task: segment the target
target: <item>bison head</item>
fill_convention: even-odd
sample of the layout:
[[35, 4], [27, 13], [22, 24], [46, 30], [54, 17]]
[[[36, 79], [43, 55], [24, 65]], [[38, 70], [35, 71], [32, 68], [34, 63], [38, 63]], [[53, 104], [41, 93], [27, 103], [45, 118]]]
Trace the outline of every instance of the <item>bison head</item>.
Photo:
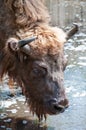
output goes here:
[[[36, 35], [36, 37], [33, 37], [29, 39], [26, 39], [18, 41], [17, 39], [13, 38], [8, 39], [8, 40], [5, 47], [3, 51], [1, 70], [1, 75], [5, 74], [3, 73], [8, 73], [9, 77], [11, 78], [19, 84], [22, 88], [24, 94], [25, 94], [27, 102], [29, 103], [30, 110], [38, 116], [39, 120], [43, 120], [43, 115], [46, 119], [46, 114], [57, 114], [64, 111], [68, 106], [69, 105], [68, 100], [65, 93], [64, 84], [63, 86], [64, 78], [63, 73], [65, 69], [66, 65], [66, 61], [63, 50], [64, 46], [64, 42], [72, 35], [76, 32], [77, 26], [76, 26], [66, 35], [69, 37], [66, 37], [65, 33], [61, 30], [57, 28], [53, 28], [48, 26], [39, 26], [35, 28], [36, 32], [32, 35]], [[37, 34], [38, 31], [38, 36]]]

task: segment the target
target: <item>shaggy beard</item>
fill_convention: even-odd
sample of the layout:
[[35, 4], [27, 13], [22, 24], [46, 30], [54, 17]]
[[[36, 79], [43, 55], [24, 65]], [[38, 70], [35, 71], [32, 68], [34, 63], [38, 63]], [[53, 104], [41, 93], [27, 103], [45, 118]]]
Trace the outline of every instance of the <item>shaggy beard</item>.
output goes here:
[[36, 114], [39, 120], [39, 122], [43, 120], [44, 117], [45, 120], [46, 122], [47, 116], [47, 106], [43, 103], [44, 102], [39, 99], [34, 99], [36, 98], [32, 96], [30, 90], [26, 90], [28, 89], [23, 85], [22, 84], [22, 89], [24, 96], [25, 94], [27, 104], [28, 104], [30, 111], [33, 115]]
[[29, 98], [26, 99], [26, 100], [29, 106], [30, 110], [30, 113], [31, 111], [33, 115], [36, 114], [39, 120], [39, 122], [43, 120], [44, 117], [45, 120], [45, 122], [47, 117], [46, 116], [47, 112], [46, 114], [46, 109], [44, 105], [42, 104], [44, 103], [40, 103], [37, 99], [37, 101], [34, 101]]

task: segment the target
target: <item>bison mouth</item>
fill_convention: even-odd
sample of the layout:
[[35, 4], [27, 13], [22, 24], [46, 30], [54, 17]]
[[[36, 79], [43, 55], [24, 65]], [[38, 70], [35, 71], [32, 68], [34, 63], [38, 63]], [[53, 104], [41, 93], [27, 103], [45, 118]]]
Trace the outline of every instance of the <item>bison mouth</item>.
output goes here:
[[41, 121], [42, 121], [44, 117], [45, 121], [47, 118], [47, 114], [52, 115], [60, 114], [60, 113], [64, 112], [65, 108], [64, 107], [60, 105], [59, 107], [58, 104], [54, 104], [52, 107], [52, 105], [48, 103], [44, 103], [37, 100], [38, 101], [33, 101], [29, 98], [28, 100], [27, 98], [27, 102], [29, 105], [30, 110], [33, 115], [36, 114], [40, 122]]
[[58, 104], [54, 104], [53, 106], [49, 105], [47, 113], [50, 115], [54, 115], [59, 114], [65, 111], [65, 108], [64, 107], [60, 105], [58, 107]]

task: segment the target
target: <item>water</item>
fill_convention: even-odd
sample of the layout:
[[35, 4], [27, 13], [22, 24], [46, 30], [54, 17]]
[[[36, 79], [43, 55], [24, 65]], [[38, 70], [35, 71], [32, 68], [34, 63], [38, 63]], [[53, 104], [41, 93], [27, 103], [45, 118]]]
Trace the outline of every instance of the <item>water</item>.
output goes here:
[[19, 130], [21, 127], [21, 130], [86, 130], [86, 41], [86, 34], [81, 32], [80, 32], [77, 34], [70, 40], [65, 45], [65, 54], [68, 58], [68, 65], [66, 69], [64, 74], [65, 80], [65, 84], [66, 92], [70, 102], [70, 105], [68, 109], [63, 113], [58, 115], [52, 116], [48, 116], [48, 118], [46, 123], [47, 124], [43, 126], [38, 124], [36, 117], [32, 118], [34, 117], [30, 114], [28, 107], [25, 103], [25, 98], [26, 97], [22, 96], [20, 89], [17, 90], [16, 96], [10, 97], [13, 95], [9, 93], [9, 89], [7, 87], [7, 83], [5, 79], [5, 83], [2, 85], [1, 83], [1, 86], [5, 85], [5, 89], [4, 90], [2, 86], [2, 95], [0, 95], [2, 100], [0, 100], [0, 130]]

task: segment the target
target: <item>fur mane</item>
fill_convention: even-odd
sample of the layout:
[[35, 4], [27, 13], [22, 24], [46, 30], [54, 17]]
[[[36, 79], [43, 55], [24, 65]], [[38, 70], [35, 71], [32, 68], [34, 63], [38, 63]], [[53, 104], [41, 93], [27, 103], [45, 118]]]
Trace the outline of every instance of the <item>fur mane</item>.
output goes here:
[[31, 43], [30, 44], [31, 51], [30, 55], [33, 57], [34, 57], [38, 58], [40, 54], [40, 57], [42, 57], [46, 55], [46, 56], [49, 55], [59, 55], [57, 54], [62, 53], [64, 45], [64, 44], [66, 41], [66, 36], [64, 32], [60, 29], [55, 27], [51, 27], [47, 25], [41, 25], [37, 27], [36, 26], [35, 31], [31, 31], [33, 32], [32, 34], [30, 33], [29, 32], [28, 37], [30, 34], [30, 37], [35, 35], [36, 36], [38, 37], [36, 40]]
[[41, 1], [42, 0], [5, 0], [5, 3], [7, 7], [8, 8], [14, 12], [15, 18], [15, 22], [17, 26], [16, 34], [15, 37], [18, 37], [16, 38], [21, 39], [34, 36], [38, 36], [38, 40], [35, 41], [35, 44], [32, 44], [31, 42], [31, 48], [33, 53], [30, 54], [36, 57], [36, 56], [43, 55], [48, 53], [55, 54], [59, 52], [63, 47], [61, 47], [65, 44], [63, 44], [66, 40], [66, 36], [64, 32], [61, 29], [49, 26], [49, 19], [50, 21], [49, 15], [46, 8]]
[[7, 7], [8, 8], [12, 11], [14, 12], [16, 23], [17, 24], [20, 26], [25, 27], [23, 26], [27, 26], [29, 27], [33, 22], [33, 24], [37, 22], [39, 22], [48, 23], [50, 19], [48, 12], [46, 8], [41, 1], [42, 0], [5, 0], [5, 3]]

